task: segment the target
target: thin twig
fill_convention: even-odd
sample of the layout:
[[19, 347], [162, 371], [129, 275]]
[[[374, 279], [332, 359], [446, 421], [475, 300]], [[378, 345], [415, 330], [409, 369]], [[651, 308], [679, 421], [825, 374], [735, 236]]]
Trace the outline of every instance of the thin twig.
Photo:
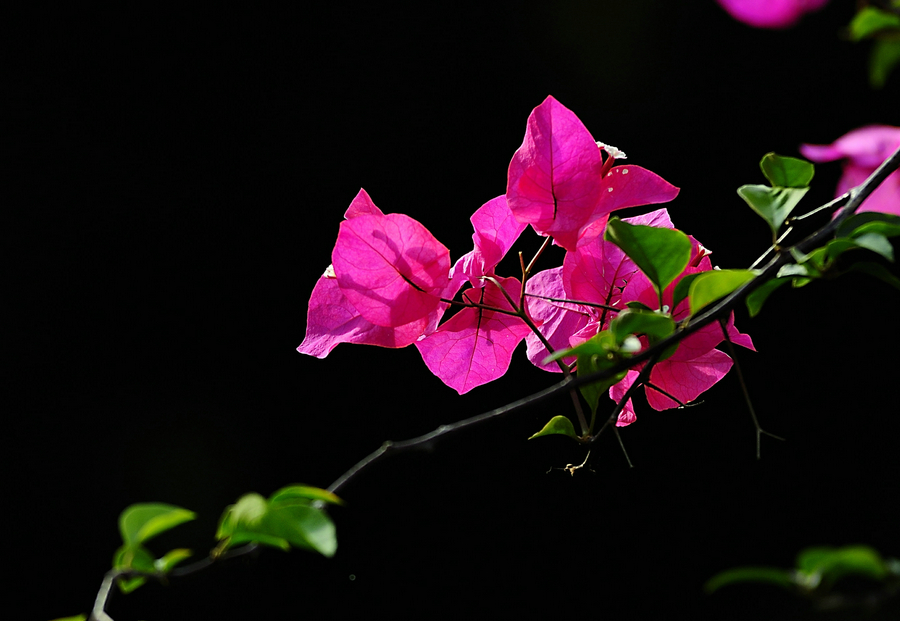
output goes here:
[[729, 353], [733, 361], [735, 370], [742, 390], [743, 395], [756, 430], [756, 457], [758, 461], [761, 457], [761, 435], [764, 434], [779, 440], [784, 441], [784, 439], [764, 430], [760, 425], [751, 400], [748, 388], [745, 381], [737, 355], [729, 334], [727, 330], [727, 322], [723, 319], [719, 319], [719, 321]]

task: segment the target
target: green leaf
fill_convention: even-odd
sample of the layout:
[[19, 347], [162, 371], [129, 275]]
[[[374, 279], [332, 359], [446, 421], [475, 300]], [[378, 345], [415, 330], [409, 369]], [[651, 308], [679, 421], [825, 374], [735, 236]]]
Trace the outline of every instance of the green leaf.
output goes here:
[[820, 582], [830, 584], [847, 575], [857, 575], [876, 580], [883, 580], [888, 574], [887, 567], [878, 552], [867, 546], [857, 545], [838, 548], [828, 547], [814, 547], [803, 550], [798, 556], [797, 563], [799, 571], [806, 575], [810, 585], [814, 587]]
[[767, 583], [790, 589], [796, 585], [792, 571], [770, 567], [742, 567], [724, 571], [712, 577], [704, 586], [706, 593], [712, 593], [724, 586], [737, 583]]
[[558, 415], [550, 419], [546, 425], [538, 432], [528, 438], [529, 440], [539, 437], [558, 434], [565, 435], [577, 440], [578, 438], [572, 423], [566, 416]]
[[285, 552], [290, 551], [291, 547], [290, 543], [283, 538], [271, 535], [254, 530], [237, 530], [220, 544], [219, 552], [223, 552], [231, 548], [245, 544], [252, 543], [280, 549]]
[[[614, 366], [621, 360], [620, 345], [611, 331], [605, 330], [586, 341], [573, 348], [556, 352], [545, 359], [544, 364], [557, 359], [573, 355], [577, 356], [577, 375], [581, 376], [596, 373]], [[609, 378], [581, 386], [579, 390], [595, 413], [600, 398], [608, 388], [622, 379], [626, 372], [624, 371]]]
[[870, 6], [864, 8], [858, 12], [851, 22], [849, 28], [851, 40], [858, 41], [871, 36], [881, 30], [893, 28], [900, 28], [900, 16]]
[[610, 330], [615, 337], [616, 343], [621, 345], [629, 335], [635, 334], [640, 335], [646, 335], [651, 344], [671, 334], [675, 329], [675, 323], [669, 315], [655, 312], [638, 311], [630, 309], [619, 313], [610, 325]]
[[791, 280], [790, 278], [774, 278], [760, 286], [748, 295], [745, 301], [751, 317], [758, 315], [764, 303], [772, 292], [773, 292], [782, 285]]
[[631, 225], [614, 216], [609, 221], [603, 238], [613, 243], [623, 250], [656, 287], [660, 298], [664, 289], [684, 270], [690, 260], [691, 244], [688, 237], [680, 231], [643, 225]]
[[776, 274], [776, 278], [816, 277], [819, 275], [802, 264], [787, 264], [782, 266]]
[[[116, 552], [113, 561], [113, 568], [125, 570], [131, 569], [148, 573], [156, 573], [155, 562], [153, 556], [146, 548], [139, 544], [130, 545], [122, 545]], [[146, 583], [146, 578], [141, 576], [126, 578], [118, 578], [117, 583], [121, 592], [128, 594]]]
[[711, 303], [731, 293], [742, 285], [756, 277], [760, 273], [755, 270], [711, 270], [700, 274], [698, 278], [692, 281], [689, 291], [689, 301], [692, 315], [697, 313], [701, 309]]
[[87, 615], [77, 615], [73, 616], [64, 618], [58, 618], [51, 621], [87, 621]]
[[[899, 234], [895, 231], [900, 231], [900, 216], [879, 212], [861, 212], [850, 216], [839, 226], [835, 234], [835, 238], [850, 237], [854, 237], [869, 232], [875, 232], [883, 234], [888, 237]], [[874, 229], [869, 227], [874, 225]]]
[[807, 188], [814, 175], [814, 165], [802, 159], [778, 155], [771, 152], [763, 157], [760, 163], [761, 170], [772, 186], [787, 188]]
[[241, 497], [236, 504], [226, 507], [220, 520], [216, 534], [216, 539], [221, 540], [231, 536], [237, 532], [248, 529], [252, 530], [257, 525], [268, 508], [268, 504], [265, 498], [256, 493], [250, 493]]
[[317, 551], [326, 556], [333, 556], [337, 547], [334, 525], [324, 511], [311, 505], [310, 495], [315, 496], [314, 500], [325, 499], [320, 492], [310, 491], [317, 488], [294, 487], [281, 489], [268, 500], [256, 493], [250, 493], [241, 497], [236, 504], [227, 508], [223, 514], [215, 537], [221, 542], [218, 548], [220, 552], [241, 544], [253, 542], [287, 551], [293, 546]]
[[154, 562], [154, 566], [156, 570], [164, 574], [167, 573], [182, 561], [190, 557], [194, 553], [189, 549], [179, 548], [171, 550], [155, 561]]
[[270, 496], [269, 501], [272, 505], [287, 500], [303, 499], [326, 502], [331, 504], [344, 505], [343, 501], [336, 495], [326, 490], [314, 487], [299, 485], [284, 487]]
[[121, 514], [119, 520], [119, 527], [125, 544], [131, 546], [143, 543], [163, 532], [185, 522], [195, 519], [196, 515], [191, 511], [178, 507], [161, 503], [145, 503], [128, 506]]
[[550, 362], [563, 358], [572, 356], [613, 353], [616, 349], [615, 340], [611, 333], [607, 330], [599, 333], [590, 339], [574, 347], [562, 350], [558, 350], [543, 360], [542, 364], [546, 365]]
[[894, 262], [893, 246], [884, 235], [877, 233], [867, 233], [853, 239], [857, 246], [861, 248], [867, 249], [880, 255], [889, 261]]
[[891, 72], [900, 62], [900, 40], [883, 38], [875, 41], [872, 46], [869, 61], [869, 81], [871, 86], [876, 89], [883, 88]]
[[792, 211], [810, 188], [769, 187], [762, 185], [745, 185], [738, 188], [738, 193], [752, 209], [762, 217], [769, 225], [773, 233], [773, 239], [777, 237], [779, 230]]
[[284, 502], [270, 508], [265, 515], [259, 528], [264, 534], [283, 539], [296, 547], [317, 551], [324, 556], [331, 557], [336, 553], [337, 543], [334, 524], [325, 512], [302, 502], [292, 503]]
[[869, 275], [879, 279], [895, 288], [900, 289], [900, 279], [894, 275], [884, 266], [880, 264], [872, 262], [855, 262], [849, 267], [847, 271], [858, 271]]
[[673, 303], [671, 311], [674, 312], [681, 301], [688, 297], [690, 286], [694, 279], [698, 277], [701, 273], [696, 273], [692, 274], [689, 274], [683, 277], [677, 284], [673, 293]]

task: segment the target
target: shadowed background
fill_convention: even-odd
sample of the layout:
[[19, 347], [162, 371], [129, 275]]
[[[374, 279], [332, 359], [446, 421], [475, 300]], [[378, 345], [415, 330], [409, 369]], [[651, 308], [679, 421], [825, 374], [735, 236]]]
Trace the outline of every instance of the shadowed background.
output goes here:
[[[11, 105], [13, 193], [7, 266], [14, 285], [2, 304], [12, 315], [3, 339], [14, 370], [6, 372], [16, 530], [15, 590], [28, 600], [28, 618], [46, 619], [87, 611], [119, 541], [115, 519], [127, 504], [159, 500], [193, 509], [200, 517], [151, 543], [154, 552], [182, 545], [206, 552], [222, 508], [250, 490], [265, 494], [297, 482], [324, 487], [386, 439], [405, 439], [533, 393], [558, 379], [530, 367], [521, 346], [506, 377], [460, 397], [428, 372], [416, 351], [341, 345], [324, 361], [298, 354], [310, 291], [328, 263], [342, 214], [361, 186], [384, 212], [404, 212], [424, 224], [457, 257], [471, 249], [470, 214], [506, 188], [506, 166], [523, 137], [527, 115], [550, 93], [577, 114], [593, 134], [682, 189], [668, 208], [675, 224], [710, 248], [720, 267], [747, 267], [766, 247], [768, 228], [734, 193], [738, 185], [764, 182], [757, 163], [768, 150], [795, 157], [800, 142], [826, 143], [865, 123], [897, 124], [898, 75], [879, 93], [866, 86], [867, 47], [839, 39], [854, 3], [836, 1], [785, 33], [755, 30], [733, 21], [713, 3], [640, 2], [495, 3], [480, 7], [345, 7], [225, 13], [64, 10], [17, 16], [16, 63], [3, 95]], [[638, 422], [622, 434], [635, 468], [629, 470], [611, 435], [599, 442], [586, 470], [573, 477], [555, 468], [582, 461], [582, 451], [562, 437], [525, 442], [550, 416], [571, 410], [566, 397], [436, 442], [430, 449], [375, 465], [343, 490], [348, 507], [335, 509], [339, 546], [335, 559], [273, 551], [163, 587], [152, 584], [127, 597], [114, 596], [111, 613], [119, 619], [360, 617], [379, 609], [399, 618], [532, 612], [566, 618], [626, 612], [637, 618], [667, 618], [673, 609], [710, 619], [799, 618], [805, 605], [769, 587], [736, 587], [708, 597], [701, 590], [710, 575], [736, 565], [790, 565], [805, 545], [867, 543], [889, 555], [900, 555], [891, 498], [897, 495], [895, 366], [889, 361], [899, 335], [890, 310], [898, 295], [877, 281], [849, 279], [776, 294], [755, 320], [738, 311], [738, 327], [752, 335], [759, 353], [740, 353], [762, 425], [789, 441], [763, 440], [763, 461], [755, 461], [753, 429], [733, 373], [705, 395], [699, 407], [658, 413], [638, 402]], [[807, 206], [830, 200], [840, 171], [836, 164], [819, 166]], [[518, 249], [533, 253], [540, 241], [526, 232]]]

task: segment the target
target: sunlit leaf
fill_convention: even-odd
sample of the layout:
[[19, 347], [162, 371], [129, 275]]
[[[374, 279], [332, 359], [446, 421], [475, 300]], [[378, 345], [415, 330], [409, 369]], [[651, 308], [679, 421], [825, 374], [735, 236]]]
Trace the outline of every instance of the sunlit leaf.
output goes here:
[[155, 536], [180, 524], [194, 519], [196, 515], [191, 511], [178, 507], [161, 503], [143, 503], [129, 506], [120, 514], [119, 525], [123, 540], [126, 545], [134, 545], [144, 543]]
[[326, 490], [314, 487], [299, 485], [284, 487], [270, 496], [269, 503], [276, 504], [285, 500], [304, 499], [322, 501], [331, 504], [344, 505], [343, 500], [334, 494]]
[[871, 6], [860, 9], [851, 22], [849, 28], [850, 37], [855, 41], [868, 37], [884, 29], [896, 28], [900, 28], [900, 16]]
[[699, 273], [689, 274], [680, 279], [673, 292], [673, 297], [672, 308], [673, 310], [677, 308], [681, 301], [688, 297], [690, 286], [694, 279], [701, 275], [704, 271]]
[[[131, 569], [148, 573], [156, 573], [155, 560], [149, 551], [138, 543], [131, 546], [123, 545], [115, 553], [113, 561], [113, 568], [126, 570]], [[117, 580], [118, 588], [124, 593], [129, 593], [146, 583], [146, 578], [142, 576], [122, 577]]]
[[574, 439], [578, 438], [573, 425], [569, 418], [559, 415], [552, 418], [540, 431], [528, 438], [529, 440], [539, 437], [558, 434], [568, 436]]
[[162, 573], [167, 573], [182, 561], [190, 557], [194, 553], [189, 549], [179, 548], [171, 550], [158, 559], [154, 560], [154, 566], [156, 570]]
[[264, 534], [283, 539], [298, 548], [313, 550], [327, 557], [333, 556], [337, 548], [336, 534], [334, 524], [327, 514], [321, 510], [300, 502], [294, 503], [283, 502], [270, 508], [262, 520], [259, 528]]
[[729, 294], [758, 275], [759, 271], [751, 270], [711, 270], [700, 274], [698, 278], [692, 281], [689, 292], [689, 301], [692, 314], [696, 314], [699, 310], [711, 303]]
[[659, 293], [663, 290], [679, 275], [683, 272], [690, 258], [691, 250], [690, 240], [685, 234], [678, 230], [639, 225], [631, 225], [617, 218], [610, 218], [604, 236], [607, 241], [611, 241], [625, 252], [656, 287]]
[[654, 312], [628, 310], [622, 312], [611, 322], [610, 329], [616, 337], [616, 343], [621, 344], [628, 335], [634, 334], [647, 336], [651, 344], [671, 334], [675, 329], [675, 323], [670, 316]]
[[814, 175], [814, 165], [807, 161], [801, 159], [783, 156], [768, 152], [762, 159], [760, 163], [761, 170], [772, 186], [790, 188], [807, 188]]
[[773, 238], [777, 237], [779, 230], [792, 211], [810, 188], [769, 187], [762, 185], [745, 185], [738, 188], [738, 193], [752, 209], [762, 217], [769, 225], [773, 233]]
[[[843, 577], [849, 575], [856, 575], [878, 580], [884, 579], [887, 574], [887, 569], [884, 562], [878, 552], [867, 546], [857, 545], [837, 548], [829, 547], [813, 547], [805, 549], [798, 555], [797, 564], [800, 571], [808, 576], [821, 577], [821, 581], [831, 584]], [[818, 581], [814, 579], [813, 584]]]
[[[287, 551], [293, 546], [317, 551], [326, 556], [333, 556], [337, 546], [334, 526], [331, 520], [324, 511], [311, 505], [312, 500], [330, 500], [333, 496], [322, 490], [300, 486], [292, 486], [278, 491], [268, 500], [255, 493], [246, 494], [234, 505], [228, 507], [221, 518], [216, 537], [221, 541], [219, 550], [223, 551], [240, 544], [253, 542]], [[316, 497], [311, 499], [306, 496]]]
[[767, 583], [790, 589], [795, 586], [793, 571], [770, 567], [742, 567], [727, 570], [716, 575], [706, 582], [704, 588], [708, 593], [712, 593], [724, 586], [739, 583]]

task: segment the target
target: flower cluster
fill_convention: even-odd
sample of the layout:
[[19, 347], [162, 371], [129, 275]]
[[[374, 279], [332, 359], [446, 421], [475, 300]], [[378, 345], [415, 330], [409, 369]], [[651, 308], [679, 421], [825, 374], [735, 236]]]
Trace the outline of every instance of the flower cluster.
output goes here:
[[[403, 214], [383, 214], [363, 189], [353, 200], [341, 225], [329, 267], [318, 281], [310, 298], [306, 338], [297, 350], [323, 359], [340, 342], [396, 348], [415, 344], [429, 370], [461, 395], [506, 373], [514, 350], [524, 339], [530, 362], [547, 371], [568, 371], [575, 358], [547, 364], [548, 355], [583, 343], [606, 329], [627, 303], [636, 302], [678, 321], [689, 314], [686, 299], [673, 306], [673, 292], [680, 278], [712, 269], [708, 251], [691, 237], [691, 258], [681, 274], [661, 293], [619, 246], [603, 238], [610, 213], [630, 207], [668, 202], [678, 194], [678, 188], [641, 166], [623, 165], [625, 153], [595, 140], [576, 115], [550, 96], [528, 118], [524, 140], [509, 164], [506, 194], [488, 201], [472, 214], [474, 248], [451, 265], [449, 251], [423, 225]], [[719, 325], [711, 325], [683, 340], [675, 352], [654, 366], [645, 385], [650, 406], [658, 410], [676, 407], [693, 400], [727, 374], [732, 359], [714, 348], [724, 339]], [[502, 277], [494, 271], [527, 227], [567, 251], [562, 266], [533, 273], [523, 265], [521, 277]], [[674, 229], [666, 209], [624, 219], [627, 223]], [[609, 390], [612, 398], [620, 400], [639, 374], [635, 368]], [[752, 342], [728, 323], [731, 341], [752, 348]], [[625, 403], [618, 425], [634, 422], [634, 409]], [[462, 308], [442, 323], [451, 304]]]

